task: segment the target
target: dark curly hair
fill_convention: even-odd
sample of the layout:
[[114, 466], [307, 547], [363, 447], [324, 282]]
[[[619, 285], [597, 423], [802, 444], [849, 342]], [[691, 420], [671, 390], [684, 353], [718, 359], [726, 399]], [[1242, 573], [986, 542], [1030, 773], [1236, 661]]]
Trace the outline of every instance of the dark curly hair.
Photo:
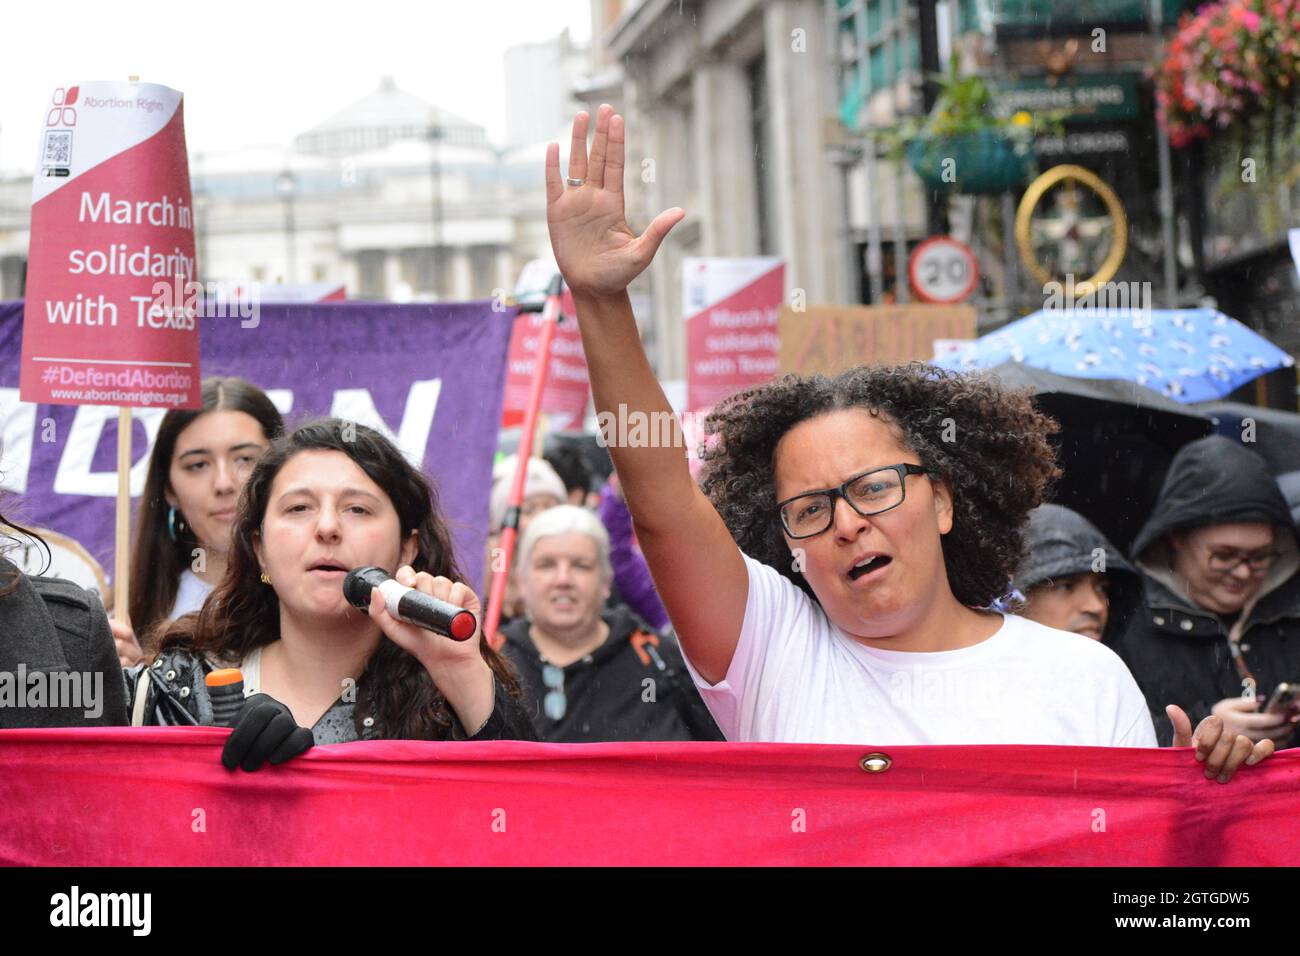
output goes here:
[[[332, 418], [308, 422], [276, 440], [257, 462], [243, 489], [231, 536], [231, 547], [226, 575], [199, 612], [181, 617], [161, 633], [161, 648], [182, 647], [234, 667], [254, 649], [279, 639], [279, 601], [273, 588], [260, 583], [260, 567], [253, 546], [268, 507], [272, 483], [283, 467], [298, 453], [315, 450], [337, 451], [346, 455], [386, 493], [395, 507], [404, 533], [417, 532], [417, 552], [411, 563], [412, 569], [467, 584], [456, 563], [450, 533], [441, 513], [434, 487], [385, 436], [363, 425]], [[451, 731], [451, 708], [421, 663], [392, 641], [381, 640], [357, 683], [358, 693], [354, 718], [358, 737], [365, 735], [361, 722], [368, 713], [375, 717], [375, 736], [391, 739], [448, 739]], [[483, 639], [480, 652], [509, 696], [519, 698], [523, 690], [511, 666]]]
[[1030, 391], [1007, 391], [985, 377], [952, 373], [920, 362], [891, 367], [856, 367], [833, 377], [788, 375], [776, 381], [729, 396], [705, 419], [705, 433], [716, 437], [702, 449], [701, 485], [744, 553], [773, 567], [816, 599], [808, 583], [791, 568], [790, 552], [775, 510], [775, 451], [781, 438], [798, 423], [838, 409], [864, 408], [893, 426], [897, 439], [953, 490], [953, 527], [941, 542], [950, 589], [960, 604], [984, 608], [1007, 593], [1009, 582], [1024, 553], [1024, 529], [1029, 511], [1042, 501], [1050, 482], [1060, 475], [1048, 437], [1058, 429], [1055, 421], [1033, 407]]

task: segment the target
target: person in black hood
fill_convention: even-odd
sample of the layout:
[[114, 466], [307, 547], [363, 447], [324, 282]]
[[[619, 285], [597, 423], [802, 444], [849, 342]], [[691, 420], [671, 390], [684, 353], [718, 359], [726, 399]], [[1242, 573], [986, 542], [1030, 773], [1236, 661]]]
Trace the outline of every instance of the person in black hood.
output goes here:
[[1031, 511], [1026, 536], [1027, 555], [1019, 568], [1012, 584], [1025, 600], [1025, 606], [1016, 613], [1049, 627], [1077, 633], [1112, 645], [1138, 594], [1138, 580], [1131, 566], [1098, 529], [1081, 514], [1061, 505], [1045, 504]]
[[[1174, 458], [1153, 513], [1135, 539], [1131, 555], [1143, 578], [1142, 604], [1126, 625], [1119, 650], [1138, 682], [1154, 715], [1170, 702], [1183, 706], [1193, 723], [1211, 714], [1221, 717], [1226, 733], [1289, 746], [1300, 717], [1292, 706], [1268, 713], [1263, 703], [1278, 683], [1300, 681], [1300, 554], [1289, 508], [1262, 458], [1232, 439], [1211, 435], [1186, 445]], [[1168, 746], [1170, 730], [1157, 720], [1162, 745]]]

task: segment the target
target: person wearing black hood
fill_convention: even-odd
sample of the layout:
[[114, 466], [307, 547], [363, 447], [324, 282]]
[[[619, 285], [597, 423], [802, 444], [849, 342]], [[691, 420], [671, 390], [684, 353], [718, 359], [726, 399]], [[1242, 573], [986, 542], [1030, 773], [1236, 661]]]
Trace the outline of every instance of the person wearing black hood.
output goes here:
[[1132, 567], [1096, 527], [1078, 512], [1056, 504], [1044, 504], [1031, 511], [1026, 533], [1027, 556], [1018, 569], [1012, 585], [1024, 597], [1025, 605], [1015, 613], [1049, 627], [1070, 631], [1113, 646], [1138, 596], [1138, 579]]
[[[1226, 732], [1284, 747], [1291, 743], [1300, 717], [1293, 706], [1276, 713], [1265, 712], [1263, 702], [1279, 682], [1296, 682], [1300, 677], [1300, 552], [1289, 509], [1262, 457], [1224, 436], [1210, 436], [1188, 444], [1174, 457], [1153, 513], [1135, 539], [1131, 555], [1143, 578], [1143, 603], [1129, 619], [1119, 650], [1141, 687], [1154, 716], [1170, 701], [1184, 707], [1192, 723], [1212, 714], [1221, 718]], [[1156, 721], [1162, 747], [1170, 744], [1170, 729]]]

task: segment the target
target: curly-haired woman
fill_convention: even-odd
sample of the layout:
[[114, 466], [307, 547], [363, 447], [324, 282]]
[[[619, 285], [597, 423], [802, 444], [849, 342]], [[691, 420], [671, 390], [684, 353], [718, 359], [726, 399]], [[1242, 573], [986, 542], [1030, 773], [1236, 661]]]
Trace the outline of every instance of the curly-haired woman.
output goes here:
[[[703, 695], [727, 739], [884, 744], [1039, 744], [1155, 747], [1155, 734], [1142, 694], [1117, 655], [1095, 642], [986, 609], [1004, 592], [1022, 554], [1022, 526], [1056, 472], [1048, 437], [1052, 424], [1022, 395], [1006, 394], [990, 383], [915, 365], [898, 368], [858, 368], [831, 379], [790, 377], [734, 396], [716, 409], [706, 426], [718, 438], [707, 454], [701, 489], [692, 482], [681, 447], [611, 447], [642, 548]], [[597, 411], [658, 418], [672, 413], [645, 356], [625, 289], [685, 212], [667, 209], [638, 237], [627, 226], [623, 205], [624, 123], [602, 105], [588, 157], [586, 113], [575, 118], [567, 179], [560, 178], [558, 145], [547, 150], [548, 226], [558, 265], [574, 296]], [[1207, 760], [1207, 774], [1226, 780], [1243, 760], [1255, 764], [1272, 750], [1225, 734], [1210, 720], [1197, 729], [1198, 758]], [[1171, 707], [1181, 744], [1194, 740], [1186, 715]]]

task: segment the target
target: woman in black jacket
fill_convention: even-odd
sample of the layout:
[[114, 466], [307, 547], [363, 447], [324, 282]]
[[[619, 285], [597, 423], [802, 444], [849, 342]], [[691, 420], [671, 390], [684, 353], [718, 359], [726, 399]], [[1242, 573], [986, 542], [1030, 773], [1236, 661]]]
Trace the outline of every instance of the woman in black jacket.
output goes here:
[[[120, 667], [106, 613], [96, 592], [58, 578], [25, 575], [14, 563], [0, 556], [0, 729], [125, 725], [127, 711]], [[0, 524], [36, 539], [34, 533], [18, 527], [0, 516]]]
[[519, 683], [510, 668], [477, 632], [462, 643], [393, 619], [376, 590], [366, 616], [347, 603], [341, 588], [347, 570], [372, 565], [394, 572], [399, 582], [476, 612], [480, 604], [455, 565], [451, 539], [428, 481], [380, 433], [350, 422], [328, 419], [302, 426], [271, 445], [247, 480], [233, 529], [227, 574], [198, 614], [183, 617], [163, 632], [157, 660], [128, 670], [134, 722], [146, 724], [211, 724], [212, 707], [203, 678], [212, 668], [240, 668], [244, 677], [245, 704], [222, 760], [252, 771], [266, 759], [275, 764], [315, 744], [382, 738], [423, 739], [537, 739], [518, 701]]
[[[1288, 505], [1262, 458], [1238, 442], [1219, 435], [1190, 442], [1174, 457], [1154, 511], [1135, 539], [1132, 561], [1143, 576], [1142, 604], [1127, 622], [1119, 648], [1155, 715], [1170, 700], [1182, 704], [1193, 723], [1213, 714], [1221, 718], [1227, 731], [1258, 741], [1272, 739], [1279, 748], [1293, 746], [1300, 713], [1293, 705], [1268, 714], [1266, 704], [1279, 683], [1300, 683], [1300, 553]], [[1170, 731], [1157, 723], [1162, 746], [1170, 743]]]

